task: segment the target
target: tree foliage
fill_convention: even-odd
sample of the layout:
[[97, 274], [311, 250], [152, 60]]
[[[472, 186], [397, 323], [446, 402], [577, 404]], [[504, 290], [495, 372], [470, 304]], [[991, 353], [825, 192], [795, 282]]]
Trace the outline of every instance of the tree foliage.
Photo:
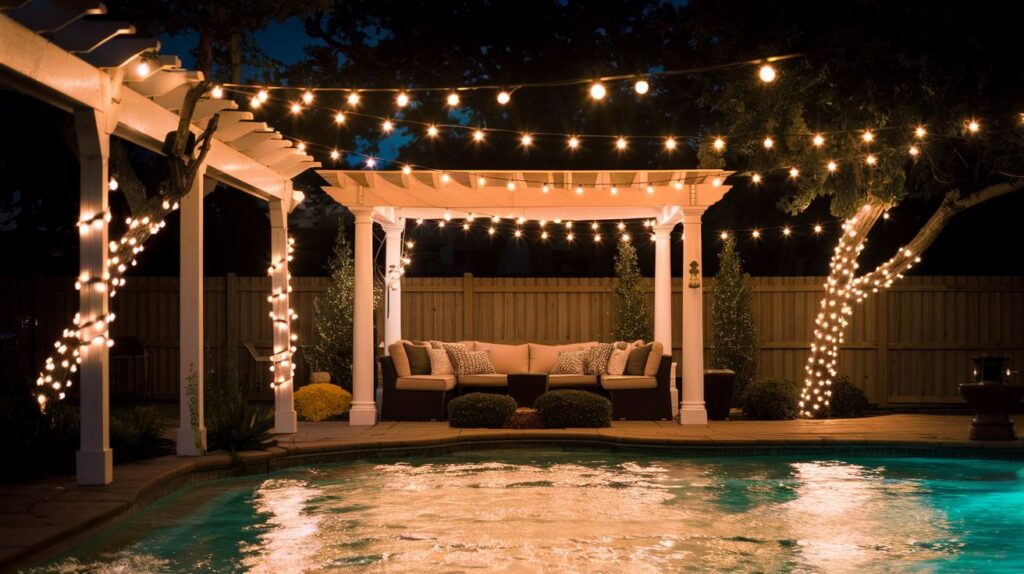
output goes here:
[[734, 405], [757, 375], [759, 348], [758, 336], [752, 309], [752, 294], [749, 275], [742, 271], [742, 262], [735, 248], [735, 238], [728, 234], [722, 241], [723, 245], [719, 255], [719, 270], [714, 283], [712, 313], [714, 344], [712, 363], [715, 368], [729, 369], [737, 373], [733, 391]]
[[334, 383], [349, 391], [352, 391], [353, 325], [354, 282], [355, 276], [353, 254], [346, 238], [344, 219], [339, 219], [339, 225], [330, 265], [330, 276], [327, 291], [315, 299], [313, 315], [313, 342], [304, 348], [305, 355], [313, 371], [329, 372]]
[[640, 272], [635, 249], [631, 242], [620, 241], [615, 261], [616, 281], [612, 290], [615, 319], [615, 325], [612, 335], [615, 340], [630, 341], [639, 339], [651, 340], [653, 335], [652, 315], [645, 282]]

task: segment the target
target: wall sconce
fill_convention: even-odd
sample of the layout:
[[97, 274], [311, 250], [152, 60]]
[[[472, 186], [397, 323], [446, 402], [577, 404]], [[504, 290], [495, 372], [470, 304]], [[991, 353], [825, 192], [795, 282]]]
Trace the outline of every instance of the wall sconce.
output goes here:
[[695, 260], [690, 262], [689, 267], [689, 280], [688, 287], [692, 289], [701, 288], [700, 272], [699, 263]]

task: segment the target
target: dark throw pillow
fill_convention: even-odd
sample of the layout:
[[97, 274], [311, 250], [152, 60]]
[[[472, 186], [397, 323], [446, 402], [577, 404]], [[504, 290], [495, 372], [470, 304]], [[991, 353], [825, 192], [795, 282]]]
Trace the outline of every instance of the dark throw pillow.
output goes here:
[[629, 353], [623, 375], [644, 376], [646, 364], [649, 356], [652, 350], [652, 344], [651, 343], [633, 348]]
[[405, 343], [404, 347], [409, 360], [410, 372], [411, 375], [431, 375], [431, 365], [428, 351], [428, 347]]

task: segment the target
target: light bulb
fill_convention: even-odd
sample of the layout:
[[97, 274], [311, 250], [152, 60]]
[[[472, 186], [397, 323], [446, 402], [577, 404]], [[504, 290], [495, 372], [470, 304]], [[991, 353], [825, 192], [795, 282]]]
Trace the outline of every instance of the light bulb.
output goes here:
[[385, 120], [382, 125], [382, 131], [385, 133], [390, 133], [394, 128], [394, 127], [393, 123], [389, 120]]
[[223, 89], [219, 84], [211, 89], [211, 94], [213, 98], [219, 99], [223, 97]]
[[716, 137], [713, 143], [713, 148], [717, 151], [722, 151], [726, 148], [726, 143], [724, 139], [720, 137]]
[[484, 139], [485, 135], [483, 131], [479, 129], [478, 129], [474, 131], [473, 136], [473, 140], [476, 142], [482, 142]]
[[262, 103], [266, 102], [269, 96], [267, 90], [263, 89], [262, 89], [260, 90], [259, 90], [256, 96], [258, 100]]
[[408, 95], [404, 92], [400, 92], [396, 98], [396, 104], [400, 107], [404, 107], [409, 104], [410, 99]]
[[432, 125], [428, 127], [427, 131], [427, 135], [432, 138], [437, 137], [439, 133], [439, 131], [437, 127], [433, 125]]
[[575, 190], [575, 191], [577, 195], [582, 195], [584, 192], [584, 190], [582, 186], [577, 186]]
[[533, 143], [533, 139], [531, 135], [527, 134], [523, 134], [521, 137], [521, 143], [524, 147], [528, 147]]
[[967, 122], [966, 126], [968, 130], [973, 134], [980, 132], [980, 123], [976, 120], [972, 119]]
[[869, 130], [868, 130], [863, 133], [862, 138], [865, 143], [870, 143], [874, 141], [874, 133]]
[[367, 158], [365, 163], [367, 167], [372, 168], [376, 166], [376, 159], [371, 156]]
[[257, 109], [260, 107], [261, 103], [257, 96], [253, 96], [250, 100], [249, 104], [251, 109]]
[[724, 231], [720, 233], [720, 239], [722, 240], [726, 240], [728, 237], [728, 233]]
[[300, 141], [296, 144], [296, 148], [300, 151], [305, 151], [306, 149], [306, 145], [305, 143]]
[[606, 88], [600, 82], [596, 82], [590, 86], [590, 96], [595, 100], [602, 100], [606, 96], [607, 92]]
[[645, 80], [642, 79], [635, 82], [634, 87], [635, 92], [639, 95], [643, 95], [649, 92], [649, 83]]
[[497, 96], [497, 100], [499, 104], [504, 105], [510, 102], [510, 95], [507, 91], [503, 91], [499, 92]]
[[868, 154], [865, 159], [866, 164], [872, 166], [876, 166], [878, 161], [877, 158], [874, 154]]
[[798, 168], [794, 167], [792, 167], [789, 171], [789, 175], [790, 177], [795, 178], [799, 176], [799, 172]]
[[568, 146], [569, 148], [574, 150], [578, 148], [579, 144], [580, 143], [578, 138], [574, 136], [573, 136], [569, 138], [568, 142]]
[[337, 150], [333, 150], [330, 152], [330, 156], [332, 160], [337, 160], [340, 158], [340, 154]]
[[516, 186], [515, 182], [511, 181], [507, 182], [506, 187], [509, 191], [515, 191], [516, 187]]
[[314, 95], [312, 91], [306, 90], [302, 95], [302, 100], [305, 105], [310, 105], [314, 99]]
[[117, 180], [113, 177], [111, 177], [108, 183], [108, 187], [110, 191], [115, 191], [118, 189], [119, 185]]
[[477, 182], [479, 186], [483, 186], [486, 184], [486, 180], [483, 176], [479, 176], [481, 177], [478, 177]]
[[911, 145], [908, 151], [911, 156], [914, 157], [918, 156], [920, 154], [920, 150], [918, 146], [914, 145]]
[[763, 146], [767, 149], [771, 149], [774, 145], [774, 140], [769, 136], [763, 140]]
[[756, 239], [760, 237], [760, 231], [756, 229], [755, 228], [752, 232], [752, 237]]
[[339, 111], [335, 115], [335, 121], [337, 124], [341, 124], [345, 123], [346, 119], [346, 117], [344, 113]]
[[616, 141], [615, 145], [616, 149], [620, 150], [625, 150], [627, 146], [627, 140], [623, 137], [620, 136]]
[[791, 235], [791, 229], [787, 226], [788, 227], [784, 227], [782, 231], [783, 235], [787, 237]]
[[290, 107], [290, 109], [291, 113], [296, 114], [300, 113], [301, 111], [301, 106], [297, 103], [292, 103]]
[[816, 134], [813, 138], [812, 142], [815, 147], [821, 147], [824, 145], [825, 141], [824, 137], [820, 134]]
[[765, 83], [769, 83], [775, 80], [777, 76], [776, 70], [769, 64], [764, 64], [759, 68], [758, 75], [761, 81]]
[[547, 193], [551, 190], [550, 189], [549, 185], [545, 183], [542, 187], [542, 192], [546, 194]]
[[664, 143], [665, 149], [671, 151], [676, 149], [677, 145], [676, 140], [672, 137], [667, 137]]
[[653, 185], [648, 184], [646, 187], [646, 192], [649, 194], [653, 194], [655, 190], [654, 189]]
[[149, 75], [151, 69], [147, 61], [143, 61], [138, 64], [136, 68], [136, 72], [137, 76], [142, 77]]
[[756, 173], [754, 173], [751, 178], [752, 182], [756, 184], [761, 182], [762, 178], [760, 174]]
[[829, 172], [834, 172], [836, 171], [838, 167], [837, 163], [833, 160], [828, 162], [826, 167]]
[[460, 97], [457, 93], [453, 92], [447, 96], [446, 101], [448, 106], [455, 107], [460, 104]]
[[351, 92], [347, 97], [347, 103], [351, 106], [355, 106], [359, 104], [361, 98], [359, 94], [355, 92]]
[[823, 230], [823, 229], [822, 225], [818, 224], [816, 224], [813, 229], [815, 234], [820, 234]]
[[407, 164], [402, 167], [402, 172], [403, 174], [408, 175], [412, 173], [412, 167]]
[[616, 186], [612, 186], [610, 189], [611, 196], [612, 195], [617, 195], [618, 191], [618, 189]]
[[514, 236], [517, 238], [521, 238], [522, 236], [522, 232], [520, 229], [516, 229], [514, 232]]

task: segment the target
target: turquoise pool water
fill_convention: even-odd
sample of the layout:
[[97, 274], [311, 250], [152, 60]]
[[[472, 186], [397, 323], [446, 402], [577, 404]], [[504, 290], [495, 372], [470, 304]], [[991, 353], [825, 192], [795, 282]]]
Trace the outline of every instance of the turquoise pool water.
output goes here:
[[549, 449], [472, 451], [443, 455], [369, 460], [289, 470], [256, 477], [217, 481], [190, 487], [162, 500], [32, 572], [599, 572], [1024, 572], [1024, 463], [984, 460], [799, 456], [691, 458], [661, 454]]

